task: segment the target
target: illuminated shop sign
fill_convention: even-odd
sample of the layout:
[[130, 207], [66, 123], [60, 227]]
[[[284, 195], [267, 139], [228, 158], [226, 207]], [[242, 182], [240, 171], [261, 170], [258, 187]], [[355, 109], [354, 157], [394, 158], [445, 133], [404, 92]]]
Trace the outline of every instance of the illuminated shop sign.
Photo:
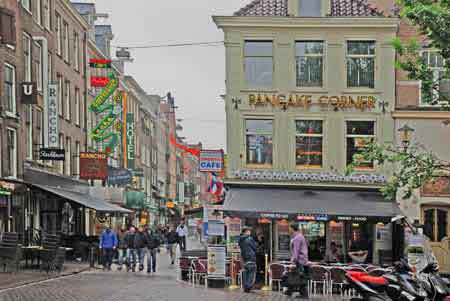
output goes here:
[[337, 216], [337, 220], [340, 221], [352, 221], [359, 222], [357, 221], [363, 222], [367, 221], [367, 217], [359, 216]]
[[297, 218], [298, 221], [327, 221], [329, 220], [329, 216], [327, 215], [298, 215]]
[[262, 218], [277, 219], [288, 219], [289, 215], [288, 214], [274, 213], [260, 213], [260, 217]]
[[109, 78], [107, 77], [96, 76], [92, 76], [90, 80], [91, 86], [94, 87], [104, 87], [108, 84], [109, 80]]
[[312, 106], [318, 106], [324, 109], [331, 107], [343, 109], [352, 108], [363, 110], [369, 109], [375, 109], [376, 99], [374, 96], [361, 95], [357, 96], [344, 95], [338, 96], [328, 96], [324, 95], [320, 96], [292, 94], [287, 95], [285, 94], [249, 94], [248, 99], [249, 106], [261, 106], [270, 105], [274, 107], [280, 107], [284, 108], [291, 107], [302, 107], [306, 109]]
[[111, 60], [105, 59], [90, 59], [89, 62], [90, 67], [95, 68], [111, 68]]

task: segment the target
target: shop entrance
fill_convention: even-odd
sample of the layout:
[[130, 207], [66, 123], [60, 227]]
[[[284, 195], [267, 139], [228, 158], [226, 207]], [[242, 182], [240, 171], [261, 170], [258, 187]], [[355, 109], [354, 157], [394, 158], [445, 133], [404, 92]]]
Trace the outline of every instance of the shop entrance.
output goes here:
[[450, 228], [449, 213], [450, 215], [450, 207], [446, 206], [423, 206], [421, 212], [421, 222], [424, 226], [423, 230], [424, 234], [430, 239], [430, 243], [434, 254], [439, 263], [441, 272], [450, 273], [450, 241], [448, 236]]

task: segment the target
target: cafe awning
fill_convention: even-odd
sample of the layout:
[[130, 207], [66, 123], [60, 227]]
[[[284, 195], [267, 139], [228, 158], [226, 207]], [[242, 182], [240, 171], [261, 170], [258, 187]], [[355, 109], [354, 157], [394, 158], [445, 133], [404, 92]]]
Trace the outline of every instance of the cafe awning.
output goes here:
[[240, 216], [258, 218], [264, 217], [271, 218], [299, 218], [304, 216], [306, 221], [308, 216], [321, 216], [323, 220], [333, 219], [340, 220], [352, 220], [352, 218], [362, 217], [372, 219], [385, 219], [396, 215], [400, 213], [398, 206], [393, 202], [385, 200], [379, 191], [373, 190], [364, 190], [307, 188], [253, 187], [244, 186], [246, 187], [232, 187], [227, 190], [226, 197], [224, 203], [224, 212], [229, 215], [235, 214]]
[[106, 201], [92, 196], [88, 194], [79, 192], [66, 188], [54, 187], [46, 185], [41, 185], [33, 184], [32, 186], [36, 187], [44, 191], [46, 191], [58, 196], [77, 203], [83, 206], [100, 212], [119, 213], [130, 213], [131, 211], [127, 209], [121, 207], [110, 203]]

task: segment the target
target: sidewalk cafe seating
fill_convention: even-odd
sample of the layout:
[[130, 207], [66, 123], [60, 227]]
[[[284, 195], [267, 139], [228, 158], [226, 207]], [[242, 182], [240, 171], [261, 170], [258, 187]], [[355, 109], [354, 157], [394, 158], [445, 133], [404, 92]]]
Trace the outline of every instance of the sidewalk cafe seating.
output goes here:
[[272, 287], [274, 282], [277, 283], [278, 292], [279, 291], [281, 290], [281, 286], [282, 278], [285, 273], [287, 270], [287, 265], [278, 262], [274, 262], [269, 265], [269, 286]]
[[309, 296], [317, 294], [317, 287], [320, 286], [322, 287], [321, 293], [327, 296], [329, 287], [328, 288], [329, 281], [328, 274], [329, 276], [328, 269], [322, 266], [317, 265], [315, 266], [311, 266], [310, 269], [310, 278], [311, 276], [309, 287]]
[[[192, 281], [192, 261], [196, 258], [181, 257], [178, 259], [178, 263], [180, 280], [186, 280], [190, 282]], [[187, 280], [186, 278], [187, 275]]]
[[192, 279], [192, 284], [194, 285], [198, 282], [199, 284], [202, 280], [205, 282], [205, 286], [207, 285], [206, 281], [207, 273], [207, 260], [205, 259], [195, 259], [193, 260], [192, 261], [192, 268], [191, 266], [192, 272], [191, 271]]
[[3, 266], [3, 270], [6, 271], [8, 267], [13, 267], [17, 272], [20, 267], [20, 262], [22, 258], [22, 247], [19, 243], [19, 233], [4, 233], [0, 242], [0, 266]]
[[60, 248], [60, 237], [61, 236], [57, 235], [45, 234], [42, 240], [42, 247], [39, 251], [39, 255], [41, 260], [40, 271], [44, 270], [48, 273], [52, 271], [57, 271], [61, 272], [62, 270], [65, 257], [65, 248]]
[[347, 270], [341, 267], [331, 267], [329, 270], [329, 290], [331, 295], [333, 295], [334, 291], [334, 290], [337, 286], [339, 292], [341, 296], [345, 295], [346, 289], [346, 279], [345, 275]]

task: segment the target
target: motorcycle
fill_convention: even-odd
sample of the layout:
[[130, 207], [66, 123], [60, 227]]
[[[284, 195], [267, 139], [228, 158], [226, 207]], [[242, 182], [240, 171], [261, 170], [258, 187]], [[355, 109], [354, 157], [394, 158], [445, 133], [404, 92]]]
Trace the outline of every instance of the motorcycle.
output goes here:
[[450, 301], [450, 289], [446, 281], [438, 275], [439, 268], [436, 263], [429, 263], [424, 269], [419, 272], [418, 277], [423, 281], [425, 290], [426, 290], [431, 301]]

